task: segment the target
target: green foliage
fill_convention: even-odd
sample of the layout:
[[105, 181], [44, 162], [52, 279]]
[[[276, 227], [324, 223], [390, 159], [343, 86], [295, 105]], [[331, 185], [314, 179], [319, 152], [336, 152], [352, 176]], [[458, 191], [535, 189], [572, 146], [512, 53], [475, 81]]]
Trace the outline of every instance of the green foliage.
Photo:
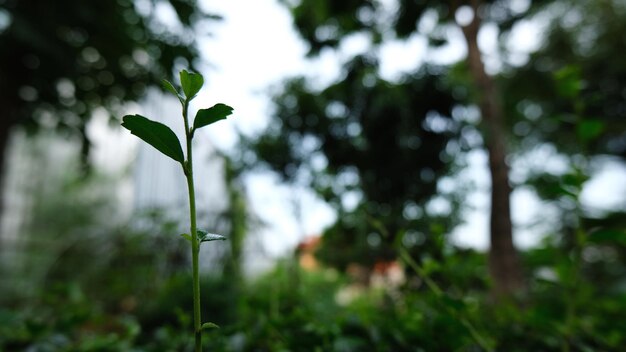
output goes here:
[[[626, 341], [623, 313], [626, 308], [623, 276], [600, 286], [593, 283], [599, 275], [626, 268], [623, 250], [619, 262], [605, 257], [599, 260], [610, 265], [596, 271], [587, 271], [599, 262], [584, 262], [584, 278], [579, 283], [582, 294], [574, 325], [567, 322], [565, 297], [568, 287], [560, 278], [552, 280], [545, 269], [568, 266], [568, 257], [559, 248], [546, 243], [543, 247], [527, 252], [524, 259], [531, 273], [529, 299], [521, 311], [510, 306], [488, 304], [486, 293], [486, 256], [477, 252], [452, 250], [441, 260], [435, 261], [437, 269], [427, 275], [439, 289], [435, 291], [425, 283], [425, 275], [412, 276], [403, 287], [393, 290], [355, 285], [350, 277], [332, 269], [322, 268], [313, 272], [299, 271], [296, 276], [291, 263], [283, 262], [270, 272], [245, 283], [240, 296], [227, 289], [229, 278], [206, 277], [202, 281], [203, 290], [221, 293], [208, 301], [203, 311], [221, 321], [219, 332], [208, 329], [206, 347], [213, 351], [283, 350], [320, 351], [457, 351], [461, 350], [526, 351], [561, 351], [565, 342], [575, 351], [620, 351]], [[139, 300], [137, 309], [121, 315], [113, 311], [93, 307], [93, 293], [87, 296], [77, 284], [54, 286], [43, 292], [41, 303], [26, 310], [0, 310], [0, 350], [25, 350], [31, 348], [82, 351], [104, 350], [187, 351], [193, 347], [185, 333], [191, 324], [191, 316], [185, 313], [191, 307], [190, 276], [179, 274], [170, 275], [149, 294], [150, 300]], [[350, 291], [355, 297], [348, 303], [338, 304], [337, 295]], [[237, 316], [230, 315], [236, 305], [241, 307]], [[126, 276], [127, 283], [134, 281], [140, 276]]]
[[[295, 24], [301, 35], [310, 46], [309, 50], [309, 54], [317, 54], [325, 47], [336, 47], [340, 42], [343, 36], [359, 31], [371, 30], [374, 26], [373, 21], [360, 20], [355, 14], [355, 9], [360, 9], [365, 12], [373, 10], [377, 7], [377, 2], [370, 0], [348, 0], [339, 2], [330, 0], [322, 0], [318, 1], [302, 1], [292, 8], [292, 12]], [[319, 26], [325, 29], [322, 31], [318, 30]]]
[[[531, 140], [534, 147], [539, 141], [551, 143], [561, 152], [567, 155], [580, 153], [582, 141], [589, 156], [604, 155], [626, 156], [626, 145], [623, 141], [626, 134], [626, 125], [623, 118], [623, 96], [620, 88], [626, 80], [626, 63], [616, 58], [615, 53], [626, 50], [621, 34], [625, 29], [626, 10], [615, 1], [600, 2], [584, 0], [580, 1], [560, 1], [564, 6], [544, 13], [551, 18], [542, 47], [530, 56], [530, 60], [523, 66], [510, 71], [500, 82], [504, 92], [505, 105], [511, 117], [516, 117], [510, 123], [531, 126], [522, 137]], [[572, 11], [586, 14], [576, 24], [571, 26], [558, 19]], [[592, 32], [596, 37], [592, 40], [585, 36]]]
[[[33, 259], [55, 252], [54, 261], [32, 263], [28, 267], [46, 271], [40, 290], [22, 291], [34, 296], [9, 301], [0, 308], [0, 351], [191, 351], [190, 330], [208, 337], [207, 347], [214, 351], [621, 351], [626, 344], [626, 217], [622, 210], [591, 214], [581, 205], [580, 196], [591, 175], [589, 159], [600, 153], [622, 155], [623, 59], [605, 47], [622, 47], [624, 21], [596, 21], [598, 50], [580, 56], [569, 33], [558, 27], [551, 40], [522, 68], [512, 68], [501, 78], [511, 123], [532, 122], [530, 140], [555, 142], [560, 151], [576, 154], [564, 174], [539, 173], [529, 180], [540, 196], [561, 209], [558, 227], [537, 247], [522, 253], [529, 287], [522, 308], [491, 302], [486, 254], [454, 248], [443, 235], [455, 222], [454, 216], [420, 217], [405, 210], [417, 207], [436, 192], [435, 181], [420, 172], [429, 167], [434, 179], [448, 172], [444, 150], [463, 128], [452, 117], [452, 108], [472, 94], [464, 85], [449, 86], [450, 72], [463, 80], [466, 68], [459, 64], [451, 71], [431, 66], [398, 82], [386, 82], [377, 77], [378, 64], [364, 57], [347, 64], [342, 82], [314, 90], [300, 80], [292, 81], [278, 98], [277, 121], [255, 146], [261, 159], [288, 179], [308, 181], [341, 211], [339, 221], [328, 230], [319, 256], [342, 270], [322, 267], [312, 272], [301, 271], [289, 260], [256, 279], [244, 280], [239, 267], [224, 265], [224, 276], [199, 277], [186, 274], [189, 264], [182, 246], [199, 246], [201, 241], [225, 239], [192, 227], [183, 240], [171, 235], [178, 228], [169, 221], [157, 229], [113, 228], [93, 217], [110, 213], [84, 191], [95, 185], [58, 187], [63, 196], [52, 199], [46, 192], [33, 204], [38, 215], [30, 229], [38, 240], [58, 237], [64, 247], [43, 240], [33, 252]], [[361, 16], [379, 3], [366, 1], [328, 2], [303, 1], [296, 21], [310, 25], [323, 20], [331, 36], [315, 38], [314, 49], [337, 44], [341, 35], [375, 27], [352, 10], [361, 7]], [[181, 163], [188, 178], [192, 173], [191, 154], [186, 162], [179, 141], [168, 128], [152, 136], [155, 122], [131, 114], [125, 127], [169, 157]], [[398, 259], [408, 280], [399, 287], [369, 287], [343, 271], [356, 261], [373, 267], [379, 259]], [[444, 22], [450, 20], [447, 5], [432, 1], [401, 1], [396, 33], [410, 36], [426, 5], [436, 9]], [[245, 201], [236, 188], [229, 188], [232, 248], [232, 258], [241, 258], [246, 214]], [[182, 91], [166, 81], [163, 88], [178, 97], [184, 109], [202, 86], [201, 75], [181, 72]], [[227, 118], [233, 109], [219, 103], [208, 109], [201, 109], [185, 132], [191, 138], [194, 130]], [[584, 7], [592, 20], [621, 14], [608, 12], [617, 2], [562, 2]], [[201, 311], [221, 326], [195, 319], [196, 292], [188, 289], [196, 285], [211, 294]], [[360, 190], [361, 202], [353, 209], [342, 209], [341, 195]], [[431, 110], [452, 129], [443, 131], [429, 130], [428, 115]], [[191, 2], [173, 1], [183, 21], [189, 21]], [[328, 165], [317, 169], [308, 157], [320, 152]], [[500, 23], [515, 22], [517, 15], [504, 11]], [[307, 139], [319, 148], [303, 151], [297, 148]], [[528, 113], [528, 107], [539, 108], [539, 118]], [[231, 183], [235, 172], [230, 164], [226, 169]], [[318, 36], [310, 26], [307, 37]], [[349, 292], [352, 300], [338, 299]], [[547, 2], [532, 1], [531, 8]], [[421, 138], [417, 146], [409, 138]]]
[[81, 352], [94, 351], [131, 350], [141, 331], [138, 323], [134, 317], [128, 316], [111, 317], [105, 315], [93, 305], [82, 292], [80, 287], [69, 284], [50, 288], [43, 298], [43, 302], [35, 308], [37, 313], [0, 310], [0, 320], [2, 327], [0, 331], [0, 348], [7, 351], [29, 350], [52, 351], [77, 351]]

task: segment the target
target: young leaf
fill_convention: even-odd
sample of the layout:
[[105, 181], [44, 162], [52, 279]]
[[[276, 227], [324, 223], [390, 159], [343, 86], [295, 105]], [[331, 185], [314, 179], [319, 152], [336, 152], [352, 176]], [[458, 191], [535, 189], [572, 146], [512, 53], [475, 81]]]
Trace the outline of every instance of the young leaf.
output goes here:
[[189, 234], [185, 233], [183, 234], [181, 234], [181, 236], [190, 242], [192, 242], [192, 238]]
[[205, 231], [201, 230], [197, 230], [198, 238], [201, 242], [206, 242], [220, 240], [225, 240], [228, 239], [224, 236], [218, 234], [208, 233]]
[[227, 116], [231, 115], [233, 111], [233, 108], [229, 106], [224, 104], [219, 103], [208, 109], [200, 109], [197, 113], [194, 122], [193, 126], [194, 130], [214, 123], [227, 118]]
[[129, 130], [132, 133], [164, 154], [181, 163], [181, 165], [184, 161], [184, 155], [179, 140], [173, 131], [165, 125], [158, 122], [152, 121], [140, 115], [127, 115], [123, 117], [122, 126]]
[[201, 326], [201, 330], [218, 329], [219, 329], [219, 326], [217, 324], [209, 322], [205, 323], [204, 322]]
[[167, 80], [163, 79], [165, 80], [162, 80], [162, 84], [163, 88], [175, 95], [181, 102], [181, 103], [184, 102], [184, 97], [178, 93], [177, 89], [176, 89], [172, 83]]
[[184, 70], [180, 71], [180, 77], [182, 88], [188, 101], [189, 100], [193, 99], [200, 90], [203, 85], [204, 81], [202, 75]]

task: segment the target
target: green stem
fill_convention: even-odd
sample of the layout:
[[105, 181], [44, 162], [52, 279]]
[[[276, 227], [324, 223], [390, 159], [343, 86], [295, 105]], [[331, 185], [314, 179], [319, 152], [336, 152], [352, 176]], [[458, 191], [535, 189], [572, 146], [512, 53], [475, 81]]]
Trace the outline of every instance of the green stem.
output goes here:
[[200, 283], [199, 276], [199, 243], [197, 233], [195, 195], [195, 190], [193, 176], [192, 147], [192, 130], [190, 130], [188, 120], [188, 100], [183, 106], [183, 114], [185, 126], [187, 154], [187, 160], [183, 168], [187, 181], [189, 197], [190, 213], [190, 230], [192, 239], [191, 243], [192, 251], [192, 269], [193, 291], [194, 328], [195, 340], [195, 352], [202, 352], [201, 319]]

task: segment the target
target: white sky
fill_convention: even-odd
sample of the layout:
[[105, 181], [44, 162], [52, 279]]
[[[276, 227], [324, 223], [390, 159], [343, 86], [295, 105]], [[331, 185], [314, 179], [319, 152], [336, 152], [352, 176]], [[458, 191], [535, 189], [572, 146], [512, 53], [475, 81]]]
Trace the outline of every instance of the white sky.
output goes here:
[[[228, 104], [236, 108], [232, 119], [214, 125], [206, 132], [213, 144], [222, 149], [233, 148], [236, 143], [235, 127], [248, 135], [258, 131], [267, 125], [271, 111], [268, 87], [279, 84], [284, 78], [304, 73], [322, 82], [329, 82], [339, 74], [340, 65], [336, 58], [342, 59], [353, 53], [365, 50], [367, 46], [357, 38], [348, 43], [337, 56], [327, 53], [312, 63], [304, 60], [306, 49], [292, 28], [289, 12], [274, 0], [246, 0], [206, 1], [202, 3], [210, 11], [222, 15], [225, 20], [210, 27], [212, 36], [201, 38], [200, 49], [208, 64], [201, 69], [207, 83], [192, 107], [201, 108], [219, 102]], [[260, 175], [249, 178], [248, 187], [253, 207], [262, 219], [268, 223], [268, 227], [261, 232], [270, 254], [280, 254], [291, 248], [306, 235], [320, 234], [324, 228], [334, 221], [334, 213], [308, 191], [293, 192], [270, 175]], [[476, 209], [466, 212], [467, 223], [454, 231], [453, 239], [456, 243], [483, 249], [488, 246], [488, 175], [486, 155], [482, 150], [469, 153], [470, 167], [462, 174], [477, 184], [476, 190], [468, 196], [468, 202]], [[407, 43], [390, 42], [381, 49], [381, 76], [392, 79], [401, 73], [411, 71], [424, 59], [453, 62], [465, 56], [465, 50], [459, 39], [460, 33], [453, 33], [452, 47], [427, 52], [425, 40], [414, 36]], [[599, 177], [590, 182], [582, 199], [589, 205], [606, 209], [626, 206], [626, 168], [621, 164], [608, 164]], [[514, 222], [519, 225], [531, 224], [546, 213], [529, 189], [517, 189], [513, 196]], [[528, 51], [536, 48], [539, 31], [537, 26], [525, 22], [513, 36], [516, 43], [516, 57], [521, 64], [526, 60]], [[486, 61], [489, 70], [496, 71], [499, 64], [493, 56], [496, 33], [493, 28], [487, 28], [480, 33], [481, 48], [486, 52]], [[525, 247], [534, 244], [548, 228], [540, 226], [516, 231], [516, 243]], [[293, 201], [301, 202], [302, 216], [300, 223], [295, 219]], [[559, 160], [548, 153], [546, 157]]]

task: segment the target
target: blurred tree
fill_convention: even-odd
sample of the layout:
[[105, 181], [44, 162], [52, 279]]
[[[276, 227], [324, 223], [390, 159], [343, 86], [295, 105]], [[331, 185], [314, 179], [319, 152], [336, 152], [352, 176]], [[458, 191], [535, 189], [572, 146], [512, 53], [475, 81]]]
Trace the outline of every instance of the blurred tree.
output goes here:
[[[624, 212], [624, 208], [601, 211], [590, 209], [581, 204], [580, 195], [585, 184], [594, 174], [594, 165], [601, 165], [608, 159], [622, 163], [626, 157], [626, 104], [624, 88], [626, 84], [626, 62], [615, 54], [626, 50], [623, 34], [626, 29], [626, 7], [623, 2], [614, 0], [600, 1], [583, 0], [579, 1], [562, 1], [563, 6], [554, 7], [548, 13], [546, 28], [547, 37], [540, 48], [530, 58], [526, 64], [510, 72], [509, 76], [502, 81], [505, 92], [505, 109], [510, 112], [512, 129], [523, 144], [530, 145], [549, 142], [562, 155], [569, 159], [569, 168], [560, 174], [542, 169], [531, 171], [527, 183], [534, 187], [540, 197], [556, 206], [560, 213], [558, 231], [561, 235], [561, 247], [568, 253], [600, 241], [605, 252], [622, 251], [626, 234], [626, 224], [617, 221]], [[582, 231], [584, 235], [582, 240], [575, 234]]]
[[[377, 76], [378, 65], [374, 58], [364, 55], [355, 58], [344, 66], [345, 74], [340, 81], [322, 90], [309, 88], [303, 79], [292, 80], [285, 87], [282, 94], [276, 97], [276, 120], [252, 146], [259, 159], [281, 174], [283, 178], [308, 183], [339, 212], [339, 221], [325, 234], [324, 247], [329, 249], [323, 256], [327, 261], [344, 268], [349, 263], [373, 264], [378, 260], [390, 260], [396, 257], [393, 243], [396, 235], [408, 228], [428, 228], [435, 219], [427, 219], [421, 206], [435, 194], [437, 177], [447, 172], [445, 148], [458, 129], [458, 124], [450, 118], [454, 100], [444, 81], [445, 70], [435, 66], [429, 66], [407, 77], [400, 83], [387, 82]], [[372, 225], [374, 220], [381, 222], [390, 238], [381, 238], [381, 231]], [[421, 245], [427, 246], [433, 243], [433, 236]], [[449, 222], [457, 218], [451, 212]]]
[[[485, 1], [474, 0], [449, 2], [404, 0], [391, 3], [373, 0], [358, 0], [337, 2], [326, 1], [300, 1], [296, 3], [287, 2], [293, 13], [296, 28], [310, 47], [310, 55], [317, 55], [325, 48], [338, 48], [346, 38], [358, 34], [364, 34], [370, 39], [374, 53], [377, 45], [388, 39], [405, 39], [417, 34], [428, 38], [432, 47], [444, 45], [448, 40], [448, 29], [452, 27], [461, 28], [468, 52], [466, 65], [457, 65], [468, 79], [471, 94], [455, 94], [445, 104], [449, 110], [455, 105], [477, 104], [482, 118], [480, 127], [485, 147], [489, 154], [489, 165], [492, 185], [490, 235], [490, 270], [493, 281], [493, 291], [496, 296], [508, 296], [523, 289], [525, 285], [517, 252], [513, 244], [510, 205], [511, 188], [508, 177], [506, 130], [505, 118], [495, 80], [486, 72], [478, 44], [478, 32], [486, 23], [496, 25], [501, 33], [506, 33], [519, 21], [536, 12], [551, 1], [533, 1], [524, 9], [514, 11], [510, 2], [497, 0]], [[368, 155], [370, 159], [380, 158], [387, 163], [399, 162], [395, 168], [383, 167], [375, 171], [399, 176], [395, 179], [387, 179], [400, 184], [396, 189], [410, 200], [415, 194], [406, 193], [406, 182], [414, 182], [416, 187], [420, 184], [416, 178], [404, 177], [405, 169], [415, 167], [424, 158], [424, 154], [409, 155], [409, 160], [396, 158], [397, 153], [382, 152]], [[421, 105], [418, 115], [437, 110], [438, 99], [420, 99], [432, 91], [433, 86], [423, 86], [406, 92], [405, 98], [389, 104], [398, 104], [397, 109], [405, 108], [412, 100]], [[377, 135], [389, 135], [392, 142], [403, 134], [416, 133], [403, 127], [393, 130], [391, 119], [387, 118], [377, 125], [375, 130]], [[332, 110], [335, 105], [331, 104], [333, 91], [328, 99], [315, 102], [325, 114], [318, 114], [317, 121], [333, 121], [327, 112]], [[383, 194], [391, 194], [381, 181], [373, 179], [371, 185]], [[323, 138], [321, 142], [324, 154], [338, 147]], [[368, 146], [371, 136], [357, 131], [362, 144]], [[332, 136], [332, 126], [321, 122], [319, 128]], [[283, 152], [284, 163], [295, 158], [294, 152]], [[430, 29], [419, 29], [421, 21], [434, 22]], [[349, 101], [351, 107], [360, 114], [362, 108]], [[340, 162], [349, 167], [350, 161], [338, 160], [335, 167], [339, 169]], [[436, 143], [428, 148], [442, 148], [446, 143]], [[377, 91], [381, 100], [386, 100], [386, 92]], [[456, 22], [458, 10], [460, 15], [462, 25]], [[380, 116], [393, 116], [386, 111]], [[370, 80], [369, 84], [382, 83]], [[436, 90], [444, 94], [438, 85]], [[289, 141], [293, 146], [299, 142]], [[306, 121], [301, 121], [303, 126], [307, 125]], [[397, 212], [397, 208], [388, 210]], [[347, 110], [348, 117], [352, 110]], [[367, 79], [362, 84], [367, 85]]]
[[[162, 78], [171, 76], [176, 66], [192, 66], [197, 56], [193, 28], [202, 21], [217, 18], [201, 12], [193, 0], [142, 1], [122, 0], [110, 2], [67, 0], [52, 1], [38, 0], [31, 1], [1, 0], [0, 5], [0, 116], [0, 165], [4, 165], [3, 158], [9, 134], [15, 126], [23, 126], [33, 132], [42, 127], [54, 128], [69, 136], [75, 136], [81, 139], [84, 164], [88, 165], [90, 143], [86, 127], [93, 112], [102, 109], [110, 114], [112, 120], [116, 120], [123, 103], [139, 99], [147, 86], [157, 84]], [[166, 19], [164, 13], [175, 16]]]
[[506, 110], [510, 112], [512, 129], [524, 148], [541, 143], [549, 143], [562, 156], [568, 159], [568, 167], [560, 172], [543, 168], [529, 171], [530, 176], [526, 182], [534, 187], [539, 197], [555, 206], [558, 220], [555, 236], [548, 239], [557, 250], [544, 262], [555, 269], [562, 287], [566, 314], [564, 334], [567, 345], [572, 344], [575, 337], [583, 335], [582, 321], [591, 315], [581, 302], [590, 297], [597, 301], [621, 297], [624, 284], [624, 255], [626, 247], [626, 226], [624, 205], [612, 208], [595, 209], [584, 203], [581, 196], [586, 184], [593, 176], [597, 165], [604, 165], [607, 160], [623, 163], [626, 156], [626, 93], [626, 62], [617, 54], [626, 50], [623, 34], [626, 29], [626, 4], [622, 1], [612, 0], [600, 1], [581, 0], [577, 1], [562, 1], [548, 11], [544, 19], [547, 36], [539, 50], [532, 54], [527, 63], [509, 72], [503, 83]]
[[[487, 74], [478, 43], [478, 33], [485, 20], [489, 21], [488, 9], [484, 8], [484, 2], [479, 0], [473, 0], [467, 5], [462, 5], [472, 10], [472, 18], [469, 23], [461, 26], [468, 50], [467, 59], [470, 74], [477, 89], [478, 100], [483, 124], [483, 139], [489, 155], [489, 165], [491, 180], [490, 242], [489, 263], [490, 272], [494, 283], [494, 292], [496, 296], [508, 296], [525, 288], [524, 279], [520, 262], [513, 241], [510, 203], [511, 189], [508, 176], [508, 166], [506, 162], [507, 151], [505, 121], [505, 117], [501, 107], [500, 98], [496, 85], [491, 76]], [[453, 3], [450, 16], [454, 16], [460, 7], [459, 2]], [[496, 1], [492, 6], [501, 6]]]
[[626, 29], [626, 6], [619, 0], [594, 1], [590, 0], [560, 1], [563, 6], [552, 6], [545, 23], [547, 36], [540, 47], [523, 66], [508, 70], [508, 78], [501, 80], [505, 101], [505, 108], [511, 117], [510, 123], [517, 136], [534, 143], [550, 142], [564, 155], [586, 154], [592, 155], [608, 155], [626, 158], [626, 101], [623, 87], [626, 83], [626, 62], [615, 54], [626, 50], [626, 43], [623, 39], [623, 34]]

